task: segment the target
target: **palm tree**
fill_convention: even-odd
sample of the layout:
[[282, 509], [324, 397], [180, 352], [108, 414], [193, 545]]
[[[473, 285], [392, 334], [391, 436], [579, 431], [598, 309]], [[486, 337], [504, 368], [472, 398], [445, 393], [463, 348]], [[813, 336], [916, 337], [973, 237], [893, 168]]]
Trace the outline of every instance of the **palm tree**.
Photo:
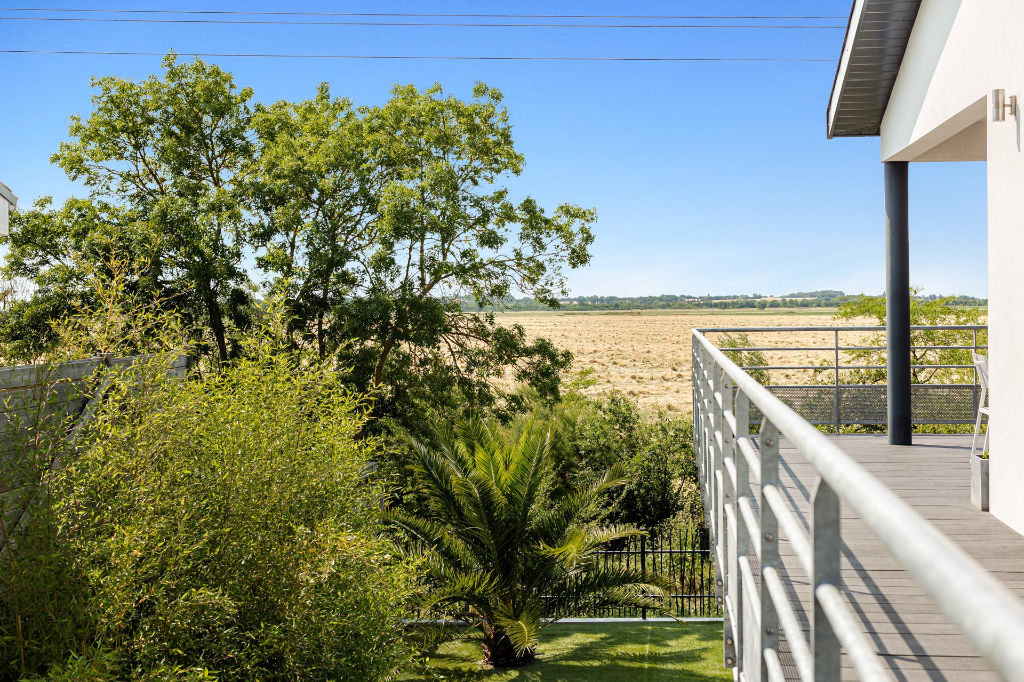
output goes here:
[[509, 437], [499, 425], [474, 418], [453, 425], [435, 423], [430, 444], [411, 439], [416, 455], [416, 475], [428, 504], [423, 514], [389, 511], [388, 520], [410, 534], [412, 551], [422, 558], [433, 588], [427, 600], [430, 606], [457, 606], [464, 610], [460, 615], [481, 631], [484, 660], [497, 668], [529, 664], [535, 657], [539, 630], [554, 620], [544, 616], [572, 610], [621, 606], [661, 609], [655, 598], [664, 596], [663, 581], [634, 569], [599, 563], [596, 551], [610, 542], [644, 533], [630, 526], [596, 528], [587, 526], [582, 518], [602, 492], [625, 481], [614, 469], [589, 486], [575, 489], [553, 501], [543, 492], [553, 469], [550, 454], [551, 431], [530, 422], [518, 439]]

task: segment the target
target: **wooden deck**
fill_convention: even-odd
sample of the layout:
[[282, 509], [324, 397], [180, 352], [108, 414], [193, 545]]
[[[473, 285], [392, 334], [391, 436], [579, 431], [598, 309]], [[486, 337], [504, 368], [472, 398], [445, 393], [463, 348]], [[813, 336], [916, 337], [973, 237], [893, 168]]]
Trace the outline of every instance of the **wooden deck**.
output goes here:
[[[870, 638], [897, 680], [962, 680], [979, 681], [1000, 679], [979, 656], [939, 609], [856, 516], [844, 508], [842, 519], [843, 552], [842, 575], [846, 595], [856, 616], [861, 619]], [[917, 435], [914, 447], [889, 446], [884, 436], [837, 436], [841, 447], [1020, 597], [1024, 597], [1024, 538], [989, 514], [975, 509], [970, 504], [969, 436], [947, 435]], [[780, 477], [805, 526], [810, 520], [809, 496], [815, 482], [810, 468], [782, 439]], [[792, 598], [803, 607], [800, 615], [806, 626], [810, 591], [808, 580], [783, 536], [779, 547]], [[799, 679], [783, 642], [780, 647], [788, 678]], [[843, 679], [857, 679], [844, 655]]]

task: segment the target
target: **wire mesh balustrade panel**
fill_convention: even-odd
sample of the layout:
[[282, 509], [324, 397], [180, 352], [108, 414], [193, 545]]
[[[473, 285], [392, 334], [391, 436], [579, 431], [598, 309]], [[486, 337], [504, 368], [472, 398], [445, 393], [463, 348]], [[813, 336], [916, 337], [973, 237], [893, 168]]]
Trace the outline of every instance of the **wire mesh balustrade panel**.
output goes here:
[[841, 424], [860, 425], [874, 425], [887, 423], [887, 387], [883, 385], [847, 385], [839, 387]]
[[[767, 387], [773, 394], [812, 424], [831, 424], [835, 422], [835, 390], [833, 386], [807, 385], [805, 386], [771, 386]], [[751, 419], [754, 424], [760, 422], [762, 416], [755, 406], [751, 406]]]
[[[887, 387], [883, 384], [866, 385], [839, 385], [770, 386], [766, 388], [810, 423], [817, 425], [833, 425], [837, 423], [835, 411], [838, 402], [840, 426], [853, 425], [885, 425], [887, 421]], [[971, 384], [952, 384], [940, 385], [920, 384], [912, 386], [912, 416], [914, 423], [925, 425], [950, 424], [974, 424], [980, 388]], [[751, 423], [755, 425], [761, 422], [762, 415], [755, 405], [751, 405]]]
[[912, 387], [912, 413], [914, 422], [928, 424], [974, 424], [977, 413], [977, 402], [980, 391], [979, 386], [968, 384], [957, 385], [916, 385]]

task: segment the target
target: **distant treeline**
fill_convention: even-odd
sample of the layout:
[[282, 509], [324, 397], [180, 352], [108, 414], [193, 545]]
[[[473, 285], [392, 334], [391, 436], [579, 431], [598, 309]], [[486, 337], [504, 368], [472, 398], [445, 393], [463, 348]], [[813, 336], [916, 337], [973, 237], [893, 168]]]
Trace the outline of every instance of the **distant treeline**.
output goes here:
[[[594, 311], [674, 309], [758, 309], [781, 308], [825, 308], [836, 307], [844, 301], [855, 300], [864, 294], [847, 294], [838, 290], [823, 290], [819, 291], [797, 292], [781, 296], [772, 296], [759, 294], [725, 295], [671, 295], [623, 297], [613, 296], [582, 296], [559, 299], [560, 307], [567, 310]], [[489, 306], [482, 309], [475, 305], [473, 301], [461, 301], [464, 311], [492, 311], [496, 310], [517, 311], [540, 311], [550, 309], [532, 298], [510, 298], [500, 306]], [[949, 296], [929, 295], [918, 297], [923, 300], [949, 299], [950, 304], [966, 306], [987, 306], [987, 300], [968, 296]]]

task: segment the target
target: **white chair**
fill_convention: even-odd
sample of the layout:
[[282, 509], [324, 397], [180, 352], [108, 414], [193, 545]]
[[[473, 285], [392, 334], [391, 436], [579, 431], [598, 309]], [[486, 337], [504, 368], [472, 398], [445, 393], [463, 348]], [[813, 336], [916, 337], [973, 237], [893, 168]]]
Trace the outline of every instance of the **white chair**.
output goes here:
[[983, 414], [988, 421], [986, 427], [982, 453], [988, 452], [990, 425], [990, 413], [987, 401], [989, 387], [988, 356], [973, 353], [973, 360], [978, 382], [980, 386], [977, 415], [971, 454], [975, 453], [976, 442], [980, 434]]

